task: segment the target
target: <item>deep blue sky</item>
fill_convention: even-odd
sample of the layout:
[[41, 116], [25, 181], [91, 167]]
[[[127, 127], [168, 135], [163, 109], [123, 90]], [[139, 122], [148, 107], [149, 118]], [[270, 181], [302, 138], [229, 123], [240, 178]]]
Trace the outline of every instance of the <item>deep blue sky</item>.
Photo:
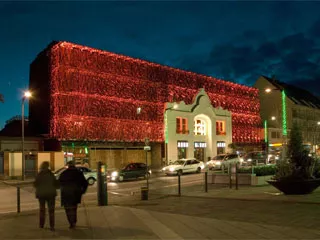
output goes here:
[[299, 85], [320, 96], [320, 2], [172, 2], [74, 2], [53, 1], [49, 2], [23, 2], [0, 2], [0, 92], [4, 95], [5, 103], [0, 105], [0, 128], [4, 126], [5, 121], [15, 115], [21, 115], [21, 100], [22, 90], [28, 88], [29, 65], [40, 51], [46, 47], [52, 40], [65, 40], [118, 53], [217, 77], [251, 86], [261, 74], [270, 76], [274, 73], [279, 80]]

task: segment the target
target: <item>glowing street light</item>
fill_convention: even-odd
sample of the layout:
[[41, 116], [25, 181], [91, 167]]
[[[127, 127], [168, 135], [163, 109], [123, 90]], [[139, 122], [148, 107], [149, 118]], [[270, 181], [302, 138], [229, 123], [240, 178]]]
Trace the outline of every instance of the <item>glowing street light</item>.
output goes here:
[[25, 91], [23, 96], [22, 99], [22, 106], [21, 110], [22, 114], [21, 113], [22, 131], [22, 180], [25, 180], [25, 162], [24, 145], [24, 105], [25, 101], [32, 97], [32, 93], [29, 91]]
[[271, 118], [272, 121], [275, 121], [276, 119], [275, 115], [274, 117], [273, 115]]
[[281, 91], [281, 95], [282, 109], [282, 134], [284, 138], [283, 150], [282, 151], [283, 160], [285, 160], [286, 156], [286, 152], [285, 147], [286, 143], [287, 131], [287, 121], [286, 104], [286, 95], [284, 89], [274, 88], [275, 89], [267, 88], [265, 90], [266, 93], [270, 93], [274, 90], [279, 91]]

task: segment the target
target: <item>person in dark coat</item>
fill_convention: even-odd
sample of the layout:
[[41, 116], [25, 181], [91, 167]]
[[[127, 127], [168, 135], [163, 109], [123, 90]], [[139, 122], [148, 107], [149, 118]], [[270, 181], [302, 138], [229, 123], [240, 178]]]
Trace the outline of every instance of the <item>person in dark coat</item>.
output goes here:
[[39, 222], [39, 227], [43, 229], [45, 222], [45, 215], [46, 209], [45, 205], [47, 202], [49, 215], [50, 230], [54, 231], [55, 229], [55, 218], [54, 214], [55, 208], [55, 198], [57, 194], [56, 189], [59, 188], [59, 183], [56, 179], [53, 173], [50, 171], [49, 166], [49, 162], [46, 161], [42, 163], [40, 167], [40, 171], [36, 177], [34, 184], [34, 186], [36, 189], [36, 198], [38, 198], [39, 202], [40, 213]]
[[75, 166], [74, 162], [70, 161], [67, 165], [67, 169], [61, 174], [59, 178], [61, 189], [61, 202], [65, 209], [66, 215], [71, 229], [75, 228], [77, 220], [77, 204], [81, 203], [81, 199], [82, 195], [87, 191], [88, 183], [83, 174], [83, 173], [78, 170]]

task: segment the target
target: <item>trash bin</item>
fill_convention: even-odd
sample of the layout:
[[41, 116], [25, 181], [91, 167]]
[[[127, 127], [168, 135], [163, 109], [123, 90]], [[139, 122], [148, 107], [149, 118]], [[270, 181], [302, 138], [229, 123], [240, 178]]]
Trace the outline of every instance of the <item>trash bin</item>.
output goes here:
[[148, 200], [148, 188], [146, 187], [141, 187], [141, 200]]

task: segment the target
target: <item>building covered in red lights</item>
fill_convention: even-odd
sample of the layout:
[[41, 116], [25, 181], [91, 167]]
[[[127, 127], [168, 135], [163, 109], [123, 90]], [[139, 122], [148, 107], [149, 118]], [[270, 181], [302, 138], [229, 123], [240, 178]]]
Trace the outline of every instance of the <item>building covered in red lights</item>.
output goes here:
[[[143, 145], [146, 137], [150, 140], [151, 148], [149, 159], [154, 166], [160, 166], [162, 161], [166, 158], [165, 135], [165, 114], [167, 105], [174, 102], [183, 102], [188, 105], [193, 104], [200, 89], [204, 90], [213, 108], [223, 109], [231, 113], [232, 130], [230, 127], [230, 142], [241, 144], [259, 144], [261, 128], [259, 97], [258, 89], [153, 63], [87, 47], [67, 42], [54, 42], [39, 54], [30, 67], [30, 86], [35, 96], [30, 103], [29, 110], [30, 126], [35, 133], [44, 135], [48, 139], [45, 145], [46, 150], [63, 150], [67, 157], [72, 157], [77, 160], [88, 160], [92, 165], [97, 161], [106, 161], [110, 167], [117, 167], [127, 162], [134, 161], [144, 161]], [[194, 134], [193, 129], [183, 134]], [[218, 150], [214, 150], [211, 154], [206, 157], [216, 154]]]

